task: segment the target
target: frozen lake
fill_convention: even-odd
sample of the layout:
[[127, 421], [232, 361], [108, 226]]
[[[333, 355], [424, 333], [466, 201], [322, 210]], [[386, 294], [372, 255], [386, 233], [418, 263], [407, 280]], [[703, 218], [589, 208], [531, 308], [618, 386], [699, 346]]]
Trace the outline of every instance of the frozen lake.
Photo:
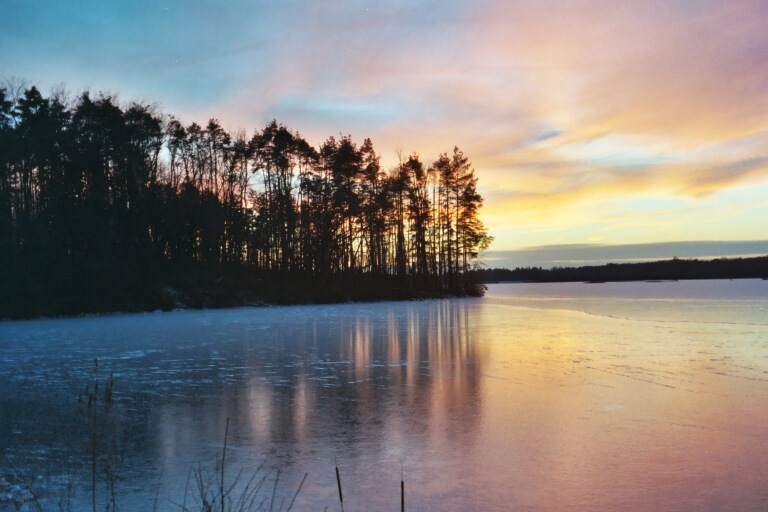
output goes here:
[[[640, 511], [768, 510], [768, 280], [644, 283], [495, 284], [482, 299], [193, 311], [0, 323], [0, 472], [21, 468], [51, 510], [65, 492], [73, 510], [91, 510], [85, 413], [76, 399], [94, 378], [93, 361], [99, 359], [99, 382], [114, 374], [113, 431], [117, 439], [113, 461], [118, 507], [133, 510], [178, 510], [192, 469], [216, 470], [229, 417], [225, 476], [229, 484], [242, 469], [241, 483], [263, 462], [265, 509], [270, 509], [277, 467], [280, 471], [273, 509], [285, 509], [307, 473], [293, 510], [339, 510], [335, 465], [341, 473], [345, 510], [395, 510], [400, 504], [400, 478], [404, 475], [407, 510]], [[100, 482], [97, 496], [101, 503], [107, 493]], [[76, 483], [68, 493], [63, 485], [74, 478]]]

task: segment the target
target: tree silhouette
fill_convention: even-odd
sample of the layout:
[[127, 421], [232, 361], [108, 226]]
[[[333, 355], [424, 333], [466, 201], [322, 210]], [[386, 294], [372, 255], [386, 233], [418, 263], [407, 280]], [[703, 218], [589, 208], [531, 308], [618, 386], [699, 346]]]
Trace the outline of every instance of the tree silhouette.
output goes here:
[[482, 201], [472, 165], [458, 148], [427, 166], [416, 153], [386, 172], [369, 138], [358, 145], [350, 135], [327, 138], [316, 150], [300, 135], [274, 120], [248, 138], [243, 131], [228, 133], [216, 119], [187, 125], [143, 103], [120, 104], [113, 95], [83, 93], [70, 105], [62, 104], [63, 93], [47, 99], [33, 86], [16, 95], [0, 88], [0, 274], [6, 287], [0, 303], [0, 315], [13, 317], [172, 306], [172, 300], [182, 292], [191, 304], [220, 305], [255, 300], [286, 302], [389, 298], [483, 293], [473, 269], [479, 253], [491, 240], [478, 216]]

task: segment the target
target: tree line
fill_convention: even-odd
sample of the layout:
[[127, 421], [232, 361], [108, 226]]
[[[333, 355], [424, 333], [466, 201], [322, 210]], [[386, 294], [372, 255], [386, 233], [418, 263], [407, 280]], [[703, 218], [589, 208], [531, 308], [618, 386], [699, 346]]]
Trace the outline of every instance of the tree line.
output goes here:
[[549, 269], [538, 267], [519, 267], [513, 270], [500, 268], [486, 269], [478, 269], [474, 271], [479, 280], [487, 283], [511, 281], [534, 282], [598, 282], [676, 280], [768, 278], [768, 256], [743, 258], [719, 258], [711, 260], [687, 259], [675, 258], [668, 260], [634, 263], [610, 263], [603, 265], [575, 267], [556, 267]]
[[[483, 200], [477, 190], [477, 177], [467, 157], [457, 147], [427, 164], [415, 152], [389, 169], [384, 170], [369, 138], [358, 144], [350, 135], [328, 138], [315, 148], [298, 133], [275, 121], [252, 133], [225, 130], [215, 118], [204, 125], [186, 124], [146, 103], [121, 104], [113, 95], [83, 93], [73, 99], [60, 92], [46, 97], [36, 88], [0, 88], [0, 274], [5, 292], [0, 300], [0, 316], [23, 316], [121, 309], [144, 309], [167, 303], [178, 291], [206, 287], [216, 293], [239, 293], [268, 300], [280, 289], [317, 289], [317, 296], [283, 297], [286, 302], [323, 300], [322, 290], [366, 289], [367, 296], [341, 293], [335, 299], [478, 294], [484, 289], [471, 271], [491, 239], [478, 216]], [[383, 294], [376, 297], [371, 286]]]

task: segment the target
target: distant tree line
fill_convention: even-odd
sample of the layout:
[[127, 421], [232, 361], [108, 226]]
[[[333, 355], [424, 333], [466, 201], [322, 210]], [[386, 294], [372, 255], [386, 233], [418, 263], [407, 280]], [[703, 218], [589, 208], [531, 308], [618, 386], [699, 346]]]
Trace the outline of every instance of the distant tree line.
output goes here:
[[427, 165], [415, 152], [386, 171], [368, 138], [358, 145], [350, 136], [330, 137], [317, 148], [275, 120], [250, 136], [242, 131], [228, 132], [214, 118], [204, 126], [184, 123], [142, 103], [120, 104], [113, 95], [83, 93], [71, 101], [62, 92], [45, 98], [36, 87], [24, 89], [0, 88], [0, 241], [1, 317], [165, 307], [175, 294], [206, 288], [212, 295], [238, 293], [247, 297], [292, 302], [483, 293], [473, 270], [479, 254], [492, 241], [477, 214], [483, 201], [477, 190], [477, 177], [467, 157], [457, 147]]
[[567, 267], [557, 267], [550, 269], [538, 267], [519, 267], [513, 270], [500, 268], [475, 270], [478, 279], [486, 283], [509, 281], [540, 282], [567, 282], [576, 281], [597, 282], [653, 280], [718, 279], [756, 278], [768, 278], [768, 256], [747, 258], [722, 258], [711, 260], [685, 259], [675, 258], [670, 260], [636, 263], [609, 264], [597, 266]]

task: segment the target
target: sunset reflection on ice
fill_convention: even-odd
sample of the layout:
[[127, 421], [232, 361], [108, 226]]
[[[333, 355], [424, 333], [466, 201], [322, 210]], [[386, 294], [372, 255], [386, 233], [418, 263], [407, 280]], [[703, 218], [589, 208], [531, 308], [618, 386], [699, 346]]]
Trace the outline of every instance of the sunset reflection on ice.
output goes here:
[[768, 428], [762, 405], [768, 402], [768, 303], [765, 280], [739, 282], [493, 285], [484, 299], [199, 311], [5, 323], [0, 332], [0, 381], [4, 395], [0, 441], [17, 466], [45, 463], [53, 474], [67, 469], [39, 454], [71, 449], [34, 415], [58, 419], [61, 433], [71, 428], [67, 405], [89, 373], [94, 356], [115, 376], [116, 398], [123, 414], [127, 441], [122, 476], [132, 483], [121, 490], [125, 506], [153, 502], [150, 482], [159, 482], [161, 502], [169, 506], [183, 489], [191, 467], [215, 461], [222, 448], [226, 420], [230, 418], [227, 461], [233, 476], [264, 463], [281, 470], [282, 494], [291, 496], [305, 471], [309, 474], [295, 505], [301, 510], [337, 505], [334, 465], [342, 471], [347, 509], [390, 509], [398, 506], [401, 467], [405, 478], [409, 509], [450, 510], [657, 510], [764, 509], [768, 481]]

